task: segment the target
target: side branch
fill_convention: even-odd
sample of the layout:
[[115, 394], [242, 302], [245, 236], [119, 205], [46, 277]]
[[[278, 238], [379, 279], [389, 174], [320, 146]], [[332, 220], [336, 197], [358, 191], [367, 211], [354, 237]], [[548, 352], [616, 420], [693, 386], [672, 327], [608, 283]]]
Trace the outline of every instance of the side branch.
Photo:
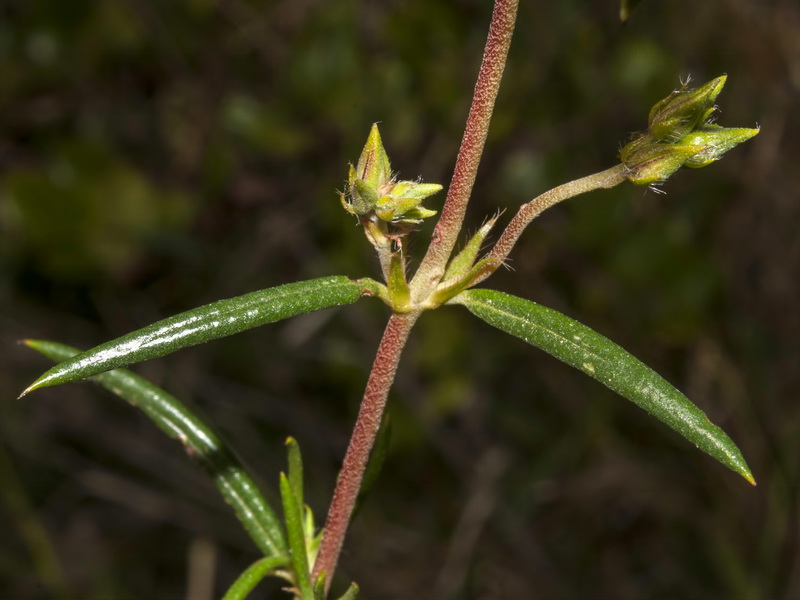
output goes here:
[[422, 286], [426, 288], [437, 283], [442, 274], [460, 231], [479, 165], [510, 45], [517, 13], [518, 0], [496, 0], [482, 62], [474, 91], [473, 99], [453, 175], [441, 215], [426, 254], [421, 264], [418, 275], [423, 279]]
[[319, 552], [313, 570], [312, 579], [314, 582], [323, 571], [326, 575], [326, 592], [331, 583], [371, 451], [380, 426], [389, 390], [394, 379], [401, 354], [418, 313], [392, 314], [385, 330], [376, 355], [356, 422], [338, 479], [327, 517]]
[[[531, 222], [545, 210], [562, 201], [581, 194], [601, 188], [606, 189], [611, 188], [625, 181], [625, 167], [621, 164], [601, 172], [581, 178], [554, 188], [542, 194], [533, 200], [521, 206], [487, 257], [496, 259], [497, 267], [504, 262], [517, 242], [522, 233]], [[490, 276], [493, 271], [489, 271], [475, 280], [474, 285]]]

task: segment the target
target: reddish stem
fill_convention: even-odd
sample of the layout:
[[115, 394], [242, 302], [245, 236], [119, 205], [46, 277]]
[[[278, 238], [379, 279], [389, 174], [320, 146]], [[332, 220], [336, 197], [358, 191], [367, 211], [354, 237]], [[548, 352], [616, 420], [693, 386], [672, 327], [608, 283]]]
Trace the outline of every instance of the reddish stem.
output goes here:
[[418, 312], [391, 315], [379, 346], [352, 435], [337, 482], [327, 517], [319, 552], [312, 572], [312, 581], [316, 581], [320, 573], [326, 572], [326, 591], [330, 586], [370, 454], [380, 426], [389, 390], [394, 379], [401, 354], [412, 326], [418, 317]]
[[430, 245], [417, 273], [422, 279], [423, 294], [427, 295], [443, 274], [446, 263], [453, 249], [461, 228], [476, 176], [507, 57], [517, 13], [518, 0], [496, 0], [481, 66], [476, 83], [472, 102], [454, 172], [440, 218], [435, 228]]
[[625, 181], [625, 167], [620, 164], [607, 170], [563, 184], [544, 193], [520, 207], [517, 213], [508, 225], [487, 257], [497, 259], [495, 268], [486, 272], [474, 280], [471, 285], [475, 285], [490, 276], [498, 266], [504, 262], [523, 232], [529, 224], [545, 210], [562, 201], [587, 192], [602, 188], [606, 189], [611, 188]]

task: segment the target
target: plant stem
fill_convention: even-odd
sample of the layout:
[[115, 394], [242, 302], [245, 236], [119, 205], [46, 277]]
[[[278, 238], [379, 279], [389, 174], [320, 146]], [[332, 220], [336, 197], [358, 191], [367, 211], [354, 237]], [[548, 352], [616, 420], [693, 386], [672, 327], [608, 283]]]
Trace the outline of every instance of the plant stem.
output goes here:
[[382, 337], [368, 381], [357, 419], [336, 485], [329, 509], [318, 555], [313, 568], [312, 581], [316, 581], [320, 573], [326, 572], [326, 593], [330, 586], [349, 523], [360, 489], [365, 469], [381, 423], [389, 390], [394, 379], [401, 354], [413, 325], [420, 312], [392, 314]]
[[420, 281], [411, 289], [418, 290], [419, 297], [426, 297], [441, 278], [462, 226], [468, 202], [472, 191], [506, 61], [517, 14], [518, 0], [496, 0], [482, 62], [476, 83], [472, 103], [450, 185], [440, 218], [434, 230], [431, 242], [414, 279]]
[[495, 268], [476, 278], [472, 285], [479, 283], [487, 278], [505, 261], [524, 230], [534, 219], [547, 209], [562, 201], [581, 194], [601, 188], [606, 189], [611, 188], [626, 180], [625, 175], [625, 166], [620, 164], [604, 171], [563, 184], [544, 193], [520, 207], [517, 213], [508, 225], [487, 257], [497, 259]]

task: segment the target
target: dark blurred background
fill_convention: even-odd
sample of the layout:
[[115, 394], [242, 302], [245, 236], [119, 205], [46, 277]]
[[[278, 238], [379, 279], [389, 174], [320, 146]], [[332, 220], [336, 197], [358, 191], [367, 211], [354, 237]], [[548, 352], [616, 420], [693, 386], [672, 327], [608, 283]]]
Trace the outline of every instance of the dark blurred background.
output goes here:
[[[727, 72], [719, 124], [762, 128], [761, 134], [713, 166], [673, 176], [660, 195], [628, 185], [572, 200], [535, 221], [512, 255], [513, 271], [497, 273], [490, 285], [555, 307], [620, 343], [682, 389], [739, 443], [760, 485], [755, 489], [660, 424], [588, 377], [452, 308], [425, 315], [412, 336], [390, 403], [394, 435], [383, 475], [350, 531], [337, 585], [358, 581], [365, 599], [797, 599], [800, 595], [798, 480], [800, 473], [800, 284], [800, 149], [800, 5], [794, 0], [644, 1], [623, 27], [615, 0], [524, 2], [468, 220], [471, 231], [500, 207], [506, 223], [516, 206], [555, 185], [611, 166], [630, 132], [645, 127], [648, 108], [690, 75], [698, 83]], [[138, 412], [91, 384], [75, 384], [14, 399], [48, 364], [15, 342], [22, 337], [51, 338], [84, 348], [196, 305], [289, 281], [333, 274], [378, 276], [377, 260], [336, 196], [374, 121], [379, 121], [393, 167], [406, 177], [448, 183], [491, 13], [491, 3], [477, 0], [114, 0], [3, 0], [0, 7], [0, 492], [0, 598], [171, 599], [216, 597], [258, 554], [202, 472]], [[135, 367], [217, 424], [274, 498], [287, 434], [298, 438], [307, 459], [308, 500], [321, 522], [387, 312], [377, 300], [297, 318]], [[280, 598], [279, 585], [268, 583], [253, 598]], [[429, 223], [411, 252], [422, 255]]]

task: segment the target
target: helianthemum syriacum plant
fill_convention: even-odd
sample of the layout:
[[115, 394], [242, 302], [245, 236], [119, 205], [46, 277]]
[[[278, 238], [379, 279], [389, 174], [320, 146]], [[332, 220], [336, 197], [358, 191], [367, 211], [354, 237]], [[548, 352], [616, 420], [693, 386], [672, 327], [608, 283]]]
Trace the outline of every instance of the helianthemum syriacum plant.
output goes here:
[[[406, 340], [422, 312], [457, 304], [486, 322], [537, 347], [580, 370], [652, 414], [715, 459], [753, 483], [754, 479], [737, 446], [678, 390], [623, 349], [586, 326], [542, 305], [495, 290], [475, 287], [502, 265], [531, 221], [555, 203], [600, 188], [610, 188], [628, 180], [637, 185], [661, 184], [683, 166], [698, 168], [719, 160], [731, 148], [757, 134], [757, 129], [728, 129], [712, 123], [715, 101], [725, 82], [724, 75], [692, 90], [684, 85], [653, 106], [645, 132], [634, 135], [621, 151], [618, 165], [554, 188], [520, 207], [489, 252], [481, 256], [481, 249], [498, 218], [489, 219], [454, 256], [510, 44], [517, 8], [517, 0], [497, 0], [464, 136], [448, 191], [427, 251], [412, 278], [407, 277], [407, 241], [422, 221], [437, 214], [425, 206], [443, 186], [414, 180], [402, 180], [393, 172], [377, 126], [373, 125], [356, 166], [351, 166], [340, 200], [347, 213], [356, 217], [379, 257], [383, 281], [335, 276], [288, 284], [201, 306], [82, 352], [55, 342], [28, 339], [24, 343], [59, 363], [22, 392], [90, 378], [145, 412], [166, 434], [180, 441], [208, 472], [264, 556], [245, 571], [229, 590], [225, 600], [242, 600], [266, 574], [284, 578], [295, 599], [316, 600], [326, 598], [356, 501], [363, 486], [371, 453], [380, 432], [386, 399]], [[322, 531], [317, 531], [311, 511], [303, 502], [303, 470], [298, 445], [288, 440], [288, 472], [279, 476], [284, 520], [279, 519], [242, 466], [214, 432], [174, 397], [121, 367], [234, 333], [316, 310], [354, 303], [362, 297], [377, 297], [387, 304], [391, 313], [370, 373], [361, 407]], [[358, 590], [354, 583], [341, 598], [354, 598]], [[622, 2], [625, 14], [637, 3]]]

